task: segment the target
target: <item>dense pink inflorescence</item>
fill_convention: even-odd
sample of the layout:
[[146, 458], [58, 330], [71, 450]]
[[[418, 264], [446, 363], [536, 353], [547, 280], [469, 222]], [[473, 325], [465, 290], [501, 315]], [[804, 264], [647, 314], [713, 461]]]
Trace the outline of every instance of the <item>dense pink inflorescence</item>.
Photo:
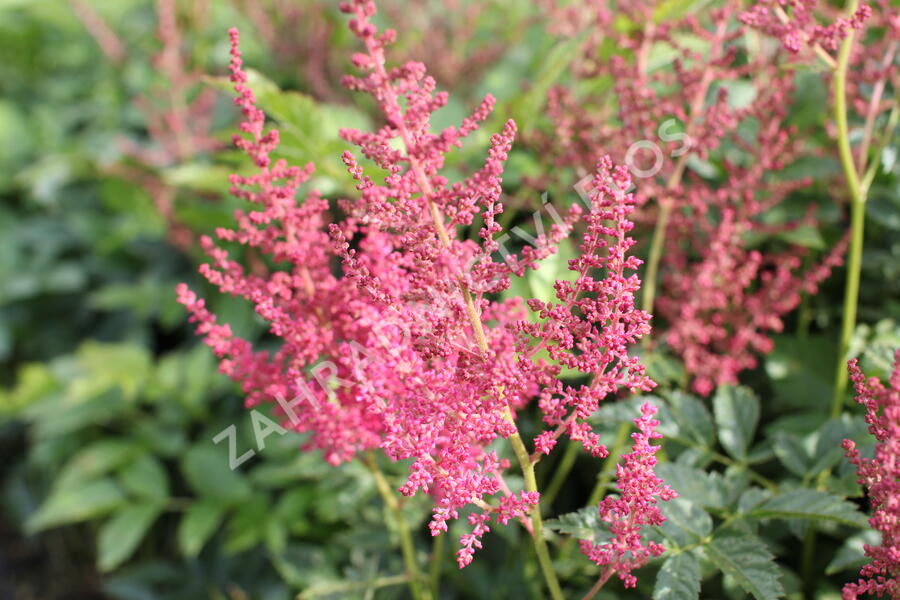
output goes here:
[[871, 7], [863, 2], [850, 17], [833, 16], [827, 25], [820, 24], [817, 12], [821, 11], [832, 12], [831, 8], [819, 0], [763, 0], [755, 3], [750, 9], [739, 16], [740, 22], [759, 29], [780, 40], [786, 49], [793, 53], [798, 53], [805, 47], [818, 45], [826, 50], [835, 51], [842, 40], [854, 29], [860, 29], [871, 14]]
[[662, 438], [661, 434], [656, 431], [659, 421], [653, 418], [657, 411], [656, 407], [646, 403], [641, 408], [642, 416], [634, 420], [639, 430], [631, 435], [634, 441], [632, 452], [623, 457], [624, 461], [617, 466], [617, 486], [620, 492], [618, 497], [609, 496], [600, 502], [599, 510], [601, 518], [610, 525], [611, 540], [602, 544], [595, 544], [587, 540], [581, 540], [581, 549], [594, 563], [607, 568], [602, 572], [614, 571], [627, 587], [636, 587], [637, 580], [632, 571], [645, 565], [650, 558], [660, 556], [665, 548], [657, 542], [643, 540], [641, 533], [643, 526], [660, 526], [665, 520], [658, 506], [660, 500], [667, 501], [677, 497], [676, 493], [659, 478], [655, 474], [654, 470], [657, 460], [655, 456], [659, 446], [651, 444], [651, 440]]
[[[283, 341], [277, 352], [254, 351], [250, 343], [233, 335], [228, 324], [219, 324], [202, 299], [182, 284], [177, 293], [220, 361], [220, 371], [242, 384], [248, 408], [277, 399], [289, 421], [286, 426], [301, 432], [314, 431], [308, 446], [321, 449], [333, 464], [353, 458], [359, 450], [378, 447], [383, 426], [381, 416], [367, 409], [364, 399], [352, 386], [331, 386], [330, 381], [347, 381], [371, 354], [384, 353], [397, 335], [387, 328], [378, 329], [372, 325], [381, 322], [382, 314], [370, 306], [355, 287], [347, 286], [332, 274], [333, 253], [329, 251], [329, 237], [324, 228], [329, 204], [314, 191], [301, 203], [296, 202], [299, 188], [310, 176], [314, 166], [296, 167], [271, 157], [279, 142], [277, 130], [265, 131], [265, 117], [247, 83], [238, 47], [238, 32], [230, 31], [232, 47], [231, 78], [238, 96], [235, 101], [243, 116], [242, 135], [234, 135], [234, 144], [249, 156], [257, 170], [252, 176], [233, 175], [231, 193], [255, 206], [255, 211], [236, 211], [237, 229], [217, 229], [218, 240], [235, 243], [271, 258], [276, 267], [270, 270], [261, 260], [250, 273], [209, 236], [199, 240], [212, 262], [201, 266], [200, 273], [223, 292], [249, 300], [270, 326], [270, 332]], [[367, 313], [351, 319], [345, 307], [356, 303], [369, 309]], [[302, 410], [303, 419], [295, 417]]]
[[[598, 162], [589, 197], [591, 208], [585, 219], [587, 226], [580, 247], [580, 257], [570, 261], [569, 269], [578, 274], [575, 282], [557, 281], [555, 285], [557, 302], [528, 301], [528, 305], [540, 318], [539, 323], [523, 322], [518, 327], [538, 344], [520, 349], [523, 356], [529, 356], [546, 347], [550, 357], [561, 365], [591, 376], [590, 383], [575, 387], [566, 385], [558, 378], [547, 381], [539, 399], [545, 422], [554, 428], [539, 435], [536, 441], [537, 451], [548, 454], [564, 431], [595, 457], [605, 457], [608, 452], [584, 420], [597, 410], [600, 402], [623, 386], [634, 392], [651, 390], [656, 384], [647, 377], [643, 366], [637, 358], [628, 355], [628, 348], [650, 332], [649, 315], [635, 307], [635, 293], [640, 289], [640, 280], [635, 272], [642, 262], [627, 252], [635, 243], [629, 234], [634, 224], [627, 218], [634, 210], [634, 195], [627, 192], [632, 183], [626, 167], [613, 167], [610, 157], [604, 157]], [[605, 273], [602, 279], [594, 278], [593, 272]]]
[[[704, 17], [690, 15], [661, 24], [654, 18], [655, 2], [631, 2], [616, 7], [641, 27], [619, 28], [605, 3], [583, 0], [567, 5], [565, 12], [554, 0], [545, 3], [564, 16], [579, 8], [578, 16], [562, 33], [573, 34], [587, 27], [583, 50], [571, 67], [580, 80], [611, 77], [614, 93], [585, 95], [565, 86], [551, 90], [549, 112], [556, 125], [556, 136], [542, 141], [556, 154], [558, 164], [583, 173], [592, 166], [587, 158], [602, 148], [629, 167], [639, 182], [636, 194], [646, 237], [664, 210], [671, 216], [661, 234], [665, 240], [660, 267], [659, 288], [654, 309], [658, 334], [683, 361], [697, 393], [708, 394], [716, 385], [736, 382], [739, 373], [757, 365], [757, 355], [773, 348], [772, 334], [782, 330], [784, 316], [799, 304], [802, 290], [813, 290], [839, 264], [843, 248], [840, 244], [814, 268], [803, 271], [806, 248], [796, 244], [779, 244], [771, 252], [753, 246], [752, 239], [787, 238], [792, 230], [815, 225], [814, 215], [778, 223], [766, 219], [767, 214], [807, 181], [779, 181], [775, 176], [803, 150], [787, 121], [793, 75], [764, 53], [744, 53], [744, 30], [734, 26], [734, 17], [741, 9], [740, 2], [727, 2]], [[631, 49], [630, 58], [615, 56], [609, 61], [597, 61], [605, 37], [615, 39], [616, 46]], [[653, 50], [663, 46], [674, 68], [659, 69]], [[703, 174], [702, 161], [721, 166], [720, 173]], [[742, 152], [722, 152], [724, 139]], [[743, 99], [734, 95], [744, 89]]]
[[[343, 220], [334, 220], [327, 201], [313, 191], [299, 204], [296, 197], [312, 171], [272, 159], [278, 144], [278, 131], [268, 130], [243, 71], [236, 30], [232, 30], [232, 78], [244, 120], [234, 144], [253, 159], [255, 174], [232, 176], [232, 193], [257, 208], [236, 213], [237, 228], [217, 230], [218, 243], [206, 237], [201, 242], [212, 260], [200, 272], [221, 291], [249, 299], [281, 345], [273, 354], [257, 351], [214, 317], [201, 298], [182, 284], [178, 295], [221, 362], [221, 370], [242, 384], [248, 406], [275, 401], [287, 427], [311, 434], [306, 446], [321, 449], [332, 464], [352, 459], [361, 451], [380, 447], [391, 460], [412, 460], [409, 475], [399, 492], [408, 496], [424, 491], [434, 499], [431, 535], [441, 535], [462, 510], [475, 509], [468, 517], [472, 532], [460, 537], [459, 567], [468, 565], [492, 524], [521, 520], [531, 532], [526, 516], [541, 500], [537, 490], [512, 491], [503, 478], [510, 463], [490, 446], [517, 433], [514, 417], [518, 411], [536, 398], [551, 429], [537, 438], [535, 460], [565, 434], [599, 457], [607, 453], [586, 420], [601, 401], [621, 388], [648, 390], [655, 386], [628, 348], [649, 331], [649, 315], [634, 308], [639, 260], [627, 256], [634, 200], [627, 171], [603, 158], [590, 187], [591, 204], [580, 257], [569, 264], [578, 281], [556, 283], [557, 304], [497, 298], [510, 282], [553, 252], [583, 212], [576, 206], [516, 255], [504, 248], [496, 217], [503, 211], [501, 178], [517, 129], [511, 120], [491, 140], [484, 166], [455, 184], [441, 174], [446, 156], [486, 119], [495, 103], [489, 95], [461, 125], [432, 133], [430, 118], [448, 100], [419, 62], [388, 68], [384, 52], [395, 32], [379, 32], [373, 24], [374, 2], [358, 0], [340, 5], [366, 50], [352, 57], [362, 75], [345, 77], [348, 88], [370, 94], [383, 114], [383, 125], [373, 132], [344, 129], [341, 134], [378, 168], [365, 167], [350, 150], [342, 158], [357, 184], [358, 199], [339, 202]], [[220, 243], [243, 246], [269, 259], [248, 272]], [[590, 384], [565, 386], [558, 376], [563, 365], [592, 377]], [[459, 235], [479, 221], [478, 242]], [[551, 360], [539, 358], [545, 349]]]
[[872, 459], [862, 457], [853, 440], [844, 440], [843, 444], [848, 458], [857, 467], [858, 481], [866, 490], [874, 512], [868, 523], [883, 536], [879, 546], [865, 545], [865, 553], [872, 561], [862, 568], [858, 582], [846, 584], [843, 590], [843, 600], [852, 600], [864, 594], [871, 594], [879, 597], [900, 598], [900, 349], [895, 356], [894, 368], [887, 387], [876, 378], [865, 379], [855, 358], [849, 362], [850, 375], [856, 390], [856, 401], [865, 407], [869, 432], [876, 438], [875, 455]]

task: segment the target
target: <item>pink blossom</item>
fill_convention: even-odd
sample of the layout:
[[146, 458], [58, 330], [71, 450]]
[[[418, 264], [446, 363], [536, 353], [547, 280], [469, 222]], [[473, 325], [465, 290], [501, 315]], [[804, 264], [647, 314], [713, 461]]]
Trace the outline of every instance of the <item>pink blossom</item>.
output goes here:
[[651, 444], [651, 440], [663, 437], [655, 429], [660, 423], [652, 417], [658, 412], [656, 407], [646, 403], [641, 407], [642, 416], [634, 420], [639, 430], [631, 436], [634, 440], [632, 452], [623, 457], [623, 463], [617, 465], [617, 486], [621, 493], [619, 497], [608, 496], [599, 503], [599, 510], [602, 520], [610, 525], [612, 540], [602, 544], [595, 544], [587, 540], [580, 541], [582, 552], [598, 565], [607, 567], [618, 574], [626, 587], [635, 587], [638, 579], [630, 572], [645, 565], [651, 557], [660, 556], [665, 550], [661, 544], [651, 541], [645, 543], [641, 534], [642, 527], [649, 525], [657, 526], [666, 521], [657, 504], [659, 500], [667, 501], [677, 497], [676, 493], [655, 475], [654, 468], [657, 462], [655, 454], [659, 447]]
[[856, 401], [865, 407], [869, 432], [877, 439], [874, 459], [862, 458], [854, 442], [848, 439], [843, 442], [847, 458], [857, 467], [858, 483], [864, 487], [871, 503], [873, 514], [869, 521], [872, 528], [881, 533], [882, 539], [880, 546], [865, 545], [865, 553], [872, 561], [861, 569], [859, 581], [845, 585], [842, 593], [844, 600], [852, 600], [864, 594], [900, 598], [900, 517], [900, 349], [895, 356], [894, 368], [887, 387], [876, 378], [865, 379], [855, 358], [849, 362], [850, 377], [856, 388]]
[[841, 41], [854, 29], [860, 29], [872, 13], [871, 7], [863, 2], [850, 17], [836, 17], [827, 25], [821, 25], [816, 13], [821, 10], [829, 11], [829, 6], [824, 6], [817, 0], [762, 0], [756, 2], [751, 8], [739, 16], [740, 21], [746, 25], [759, 29], [780, 40], [786, 49], [793, 53], [799, 53], [803, 48], [818, 44], [827, 51], [836, 51]]
[[[220, 369], [242, 384], [248, 406], [275, 402], [288, 428], [310, 433], [306, 447], [321, 449], [333, 465], [378, 446], [393, 460], [411, 460], [409, 475], [399, 490], [404, 496], [427, 492], [434, 502], [429, 531], [438, 536], [467, 509], [472, 530], [460, 539], [459, 566], [468, 565], [493, 520], [502, 525], [518, 519], [531, 531], [527, 516], [541, 500], [537, 490], [512, 491], [503, 477], [511, 463], [489, 447], [518, 432], [514, 415], [536, 399], [550, 428], [538, 437], [534, 462], [565, 433], [596, 457], [607, 451], [586, 420], [601, 402], [621, 389], [648, 390], [655, 386], [629, 348], [649, 331], [649, 315], [634, 308], [639, 260], [628, 255], [634, 203], [627, 171], [601, 158], [591, 188], [592, 203], [580, 255], [568, 267], [579, 275], [576, 284], [556, 281], [557, 303], [497, 299], [497, 293], [553, 252], [583, 212], [576, 206], [517, 256], [500, 247], [503, 171], [518, 128], [511, 120], [491, 137], [483, 167], [454, 184], [442, 173], [446, 157], [486, 120], [495, 102], [488, 95], [460, 125], [433, 132], [430, 116], [448, 101], [420, 62], [389, 67], [384, 52], [396, 35], [390, 30], [379, 32], [373, 23], [374, 2], [358, 0], [340, 5], [365, 50], [351, 59], [361, 74], [344, 78], [348, 88], [371, 95], [383, 117], [376, 131], [343, 130], [340, 134], [376, 166], [364, 166], [353, 152], [345, 151], [342, 160], [357, 183], [358, 197], [337, 202], [344, 219], [335, 219], [330, 204], [316, 192], [301, 193], [313, 166], [297, 167], [271, 158], [279, 142], [277, 131], [268, 130], [242, 67], [236, 30], [232, 30], [232, 80], [244, 120], [234, 142], [253, 162], [253, 173], [232, 176], [232, 194], [247, 201], [254, 210], [236, 212], [236, 226], [201, 241], [211, 261], [199, 270], [220, 291], [249, 300], [280, 345], [272, 352], [257, 351], [221, 324], [194, 292], [180, 285], [179, 298], [220, 360]], [[270, 259], [247, 270], [223, 245], [246, 247]], [[561, 365], [589, 374], [591, 383], [571, 388], [559, 379]], [[461, 235], [479, 219], [481, 224], [477, 241]], [[529, 307], [537, 313], [538, 324], [527, 320]], [[552, 361], [537, 358], [545, 347]]]
[[[634, 174], [640, 177], [636, 195], [638, 227], [648, 239], [665, 209], [671, 215], [659, 234], [664, 240], [657, 295], [653, 306], [655, 331], [683, 361], [695, 391], [706, 395], [717, 385], [736, 382], [740, 373], [757, 365], [757, 356], [773, 349], [772, 334], [782, 331], [784, 316], [798, 306], [802, 292], [815, 289], [841, 261], [843, 242], [809, 270], [802, 269], [808, 249], [794, 244], [772, 253], [750, 246], [751, 237], [773, 236], [818, 223], [813, 215], [775, 225], [765, 224], [765, 216], [793, 192], [807, 185], [807, 180], [781, 182], [775, 176], [804, 149], [794, 130], [786, 124], [794, 73], [780, 69], [768, 54], [753, 54], [748, 61], [742, 52], [743, 30], [733, 22], [742, 5], [731, 1], [705, 15], [690, 15], [659, 25], [653, 20], [654, 2], [628, 2], [626, 11], [642, 27], [621, 31], [601, 3], [585, 0], [568, 5], [594, 17], [580, 21], [587, 30], [582, 56], [571, 65], [580, 79], [611, 77], [614, 92], [586, 96], [568, 88], [554, 88], [549, 98], [549, 112], [557, 127], [554, 137], [540, 140], [556, 157], [557, 163], [582, 173], [593, 167], [592, 158], [602, 149], [621, 163], [630, 158]], [[673, 49], [673, 69], [650, 69], [650, 51], [660, 43]], [[710, 182], [689, 167], [690, 158], [709, 159], [722, 167], [722, 175]], [[756, 92], [745, 106], [733, 106], [727, 87], [734, 82], [752, 84]], [[617, 46], [632, 49], [631, 55], [600, 62], [595, 59], [605, 38], [613, 38]], [[723, 140], [740, 149], [739, 159], [722, 150]], [[631, 144], [651, 141], [659, 156]], [[702, 53], [683, 39], [701, 40], [707, 49]]]

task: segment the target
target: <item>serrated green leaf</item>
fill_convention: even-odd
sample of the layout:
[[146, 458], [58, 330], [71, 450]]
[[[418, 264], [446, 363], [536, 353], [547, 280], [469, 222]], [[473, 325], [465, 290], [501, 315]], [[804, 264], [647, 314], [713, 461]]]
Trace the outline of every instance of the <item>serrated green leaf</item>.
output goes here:
[[747, 515], [756, 518], [810, 519], [831, 521], [850, 526], [867, 527], [867, 517], [859, 512], [854, 505], [837, 496], [827, 492], [808, 489], [797, 489], [776, 496], [760, 504], [751, 510]]
[[666, 520], [659, 528], [665, 536], [680, 546], [685, 546], [689, 544], [699, 542], [711, 533], [713, 524], [710, 516], [705, 510], [685, 499], [680, 497], [660, 504], [660, 508]]
[[779, 581], [780, 571], [766, 545], [757, 537], [744, 531], [727, 529], [716, 532], [711, 543], [704, 547], [706, 555], [721, 571], [734, 579], [744, 590], [752, 595], [758, 600], [775, 600], [785, 594]]
[[696, 468], [672, 462], [659, 464], [657, 468], [657, 474], [683, 498], [699, 506], [706, 508], [724, 508], [728, 502], [727, 486], [719, 473], [708, 473]]
[[98, 555], [97, 564], [100, 571], [105, 572], [114, 569], [132, 556], [149, 529], [162, 510], [159, 504], [150, 503], [125, 507], [113, 515], [100, 529], [98, 541]]
[[774, 453], [785, 467], [799, 477], [804, 477], [811, 471], [811, 459], [799, 436], [782, 431], [776, 433], [773, 448]]
[[579, 539], [589, 540], [596, 544], [606, 541], [611, 538], [608, 529], [608, 525], [600, 519], [599, 510], [595, 507], [586, 507], [574, 512], [564, 514], [557, 518], [545, 521], [545, 527], [560, 533], [571, 535]]
[[759, 401], [749, 389], [741, 387], [722, 386], [717, 391], [713, 401], [715, 417], [721, 444], [733, 458], [743, 461], [747, 456], [747, 450], [754, 436], [759, 419], [760, 410]]
[[26, 530], [31, 533], [59, 525], [84, 521], [109, 513], [124, 503], [125, 497], [117, 485], [109, 477], [88, 482], [80, 486], [72, 486], [55, 490], [32, 517], [26, 522]]
[[701, 579], [701, 574], [698, 558], [691, 552], [681, 552], [667, 557], [657, 577], [653, 595], [653, 600], [695, 600], [699, 598]]
[[220, 525], [225, 514], [226, 505], [210, 500], [202, 500], [193, 503], [185, 513], [179, 524], [177, 536], [179, 548], [183, 555], [190, 558], [195, 557]]
[[666, 434], [667, 428], [671, 426], [661, 420], [659, 431], [665, 436], [682, 437], [703, 447], [709, 447], [714, 437], [714, 428], [711, 415], [702, 402], [694, 396], [676, 390], [669, 395], [667, 404], [669, 412], [677, 429]]

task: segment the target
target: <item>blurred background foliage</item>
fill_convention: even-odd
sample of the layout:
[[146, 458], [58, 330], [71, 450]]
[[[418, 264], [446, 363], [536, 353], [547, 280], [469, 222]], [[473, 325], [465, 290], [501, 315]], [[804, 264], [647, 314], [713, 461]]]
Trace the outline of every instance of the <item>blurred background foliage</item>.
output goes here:
[[[282, 130], [280, 155], [297, 164], [317, 161], [316, 187], [333, 198], [355, 193], [340, 160], [339, 128], [371, 124], [373, 107], [338, 85], [355, 46], [332, 3], [297, 0], [152, 2], [148, 0], [0, 0], [0, 386], [0, 501], [0, 596], [19, 598], [268, 598], [405, 598], [397, 539], [367, 470], [358, 462], [331, 469], [317, 454], [300, 453], [296, 435], [269, 435], [261, 449], [238, 391], [216, 371], [210, 352], [196, 342], [173, 293], [178, 281], [199, 289], [197, 236], [229, 222], [237, 202], [227, 195], [228, 173], [250, 168], [228, 145], [237, 118], [226, 93], [227, 27], [241, 26], [245, 56], [262, 106]], [[728, 391], [718, 407], [676, 391], [656, 399], [664, 411], [671, 481], [716, 479], [704, 489], [679, 489], [700, 528], [727, 521], [755, 530], [765, 517], [766, 486], [750, 479], [751, 465], [763, 480], [799, 488], [832, 467], [833, 487], [856, 497], [854, 478], [833, 450], [844, 435], [866, 441], [859, 417], [828, 421], [822, 406], [830, 391], [842, 277], [840, 272], [815, 297], [807, 299], [762, 365], [746, 377], [744, 392], [757, 404], [757, 418], [741, 424], [727, 416]], [[542, 110], [550, 87], [563, 79], [579, 40], [560, 40], [545, 31], [537, 8], [528, 0], [458, 2], [454, 12], [437, 2], [384, 1], [382, 18], [400, 28], [398, 56], [424, 60], [451, 97], [434, 126], [454, 124], [489, 90], [500, 102], [493, 118], [448, 164], [451, 175], [482, 155], [490, 134], [512, 115], [525, 135], [512, 153], [505, 180], [512, 207], [503, 218], [528, 229], [541, 192], [527, 184], [542, 177], [540, 144], [529, 144], [529, 132], [551, 127]], [[854, 353], [863, 356], [866, 373], [884, 376], [900, 337], [900, 206], [895, 149], [886, 149], [885, 168], [870, 192], [862, 307]], [[540, 587], [535, 560], [519, 561], [520, 529], [498, 527], [474, 564], [461, 573], [452, 564], [452, 541], [443, 546], [443, 598], [538, 598]], [[835, 528], [822, 540], [823, 598], [831, 598], [861, 557], [860, 514], [847, 503], [829, 507]], [[828, 152], [791, 167], [816, 181], [794, 199], [799, 212], [811, 201], [823, 207], [822, 229], [805, 232], [808, 247], [819, 252], [841, 235], [840, 217], [828, 187], [838, 168]], [[550, 517], [580, 509], [599, 483], [608, 486], [610, 469], [580, 456], [564, 490], [547, 510]], [[826, 94], [813, 77], [798, 87], [794, 115], [799, 127], [822, 121]], [[213, 296], [213, 310], [245, 337], [264, 333], [252, 309], [230, 298]], [[566, 271], [565, 252], [513, 289], [516, 294], [542, 298]], [[802, 515], [787, 529], [764, 525], [770, 550], [787, 557], [803, 537]], [[607, 437], [622, 436], [636, 411], [627, 403], [603, 409], [596, 428]], [[558, 560], [563, 576], [587, 588], [597, 570], [569, 547]], [[678, 388], [684, 372], [664, 351], [646, 358], [657, 381]], [[212, 438], [232, 424], [237, 425], [237, 453], [256, 452], [239, 470], [229, 470], [226, 443], [214, 444]], [[406, 502], [424, 555], [428, 501], [417, 497]], [[704, 585], [704, 598], [747, 597], [731, 576]], [[595, 533], [587, 513], [555, 523], [557, 534]], [[178, 40], [168, 46], [158, 28], [166, 6], [171, 7]], [[605, 597], [647, 598], [652, 592], [652, 576], [630, 595], [612, 588]], [[780, 567], [788, 594], [799, 594], [797, 567]], [[557, 185], [551, 198], [565, 205], [577, 199], [573, 189]], [[99, 45], [98, 22], [118, 41]], [[398, 481], [405, 465], [385, 465], [388, 476]], [[545, 460], [541, 473], [548, 482], [557, 463]], [[713, 162], [690, 167], [715, 178]], [[579, 174], [565, 171], [553, 180], [576, 182]], [[166, 125], [174, 113], [189, 133]], [[689, 10], [684, 1], [667, 3], [669, 11]], [[175, 50], [177, 66], [166, 62], [166, 49]], [[713, 430], [729, 429], [728, 446]], [[700, 472], [715, 462], [722, 475]], [[766, 405], [760, 422], [757, 395]], [[810, 139], [825, 149], [828, 139]]]

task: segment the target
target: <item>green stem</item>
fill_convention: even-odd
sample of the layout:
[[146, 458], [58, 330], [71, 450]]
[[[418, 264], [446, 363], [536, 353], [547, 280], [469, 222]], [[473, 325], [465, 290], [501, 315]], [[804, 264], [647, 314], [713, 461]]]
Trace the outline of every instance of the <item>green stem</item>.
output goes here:
[[656, 293], [658, 273], [666, 232], [671, 215], [673, 203], [669, 200], [660, 203], [660, 211], [654, 227], [643, 284], [643, 291], [641, 307], [644, 311], [652, 314]]
[[599, 503], [603, 497], [608, 486], [612, 480], [616, 471], [616, 466], [626, 446], [631, 428], [631, 423], [626, 422], [621, 424], [617, 432], [613, 448], [609, 455], [596, 485], [588, 501], [587, 506], [593, 506]]
[[571, 440], [566, 447], [565, 452], [556, 468], [552, 478], [545, 491], [542, 495], [541, 501], [545, 508], [549, 508], [558, 494], [562, 486], [570, 472], [576, 460], [581, 444]]
[[[532, 538], [539, 564], [552, 599], [557, 600], [565, 600], [554, 570], [546, 542], [543, 537], [543, 523], [541, 515], [540, 504], [532, 509], [530, 515], [532, 527]], [[537, 492], [537, 486], [533, 462], [517, 430], [508, 438], [522, 470], [525, 482], [525, 491], [530, 492]], [[514, 424], [511, 412], [507, 406], [506, 418], [510, 423]]]
[[402, 554], [409, 585], [414, 600], [431, 600], [431, 594], [429, 590], [422, 586], [422, 577], [418, 567], [410, 528], [403, 514], [402, 509], [383, 473], [378, 466], [377, 461], [371, 452], [367, 452], [364, 456], [364, 462], [372, 473], [378, 490], [387, 506], [393, 515], [400, 537]]
[[862, 188], [863, 194], [866, 194], [875, 176], [880, 165], [880, 156], [891, 140], [895, 129], [900, 118], [900, 104], [895, 102], [889, 114], [885, 131], [884, 136], [875, 151], [875, 158], [869, 166], [863, 177], [862, 184]]
[[[840, 160], [850, 196], [851, 212], [851, 238], [848, 258], [842, 329], [839, 347], [839, 356], [835, 379], [835, 385], [831, 416], [836, 417], [840, 415], [844, 403], [848, 379], [846, 363], [849, 348], [856, 322], [863, 243], [865, 208], [866, 197], [859, 178], [853, 158], [849, 135], [846, 99], [846, 78], [850, 55], [854, 38], [854, 31], [850, 30], [839, 50], [837, 62], [834, 73], [834, 116], [837, 128], [837, 137]], [[847, 14], [852, 14], [856, 9], [858, 0], [848, 0], [846, 7]]]
[[444, 545], [445, 535], [439, 535], [433, 538], [432, 554], [429, 578], [431, 593], [434, 598], [439, 598], [439, 592], [441, 573], [441, 569], [444, 551]]

